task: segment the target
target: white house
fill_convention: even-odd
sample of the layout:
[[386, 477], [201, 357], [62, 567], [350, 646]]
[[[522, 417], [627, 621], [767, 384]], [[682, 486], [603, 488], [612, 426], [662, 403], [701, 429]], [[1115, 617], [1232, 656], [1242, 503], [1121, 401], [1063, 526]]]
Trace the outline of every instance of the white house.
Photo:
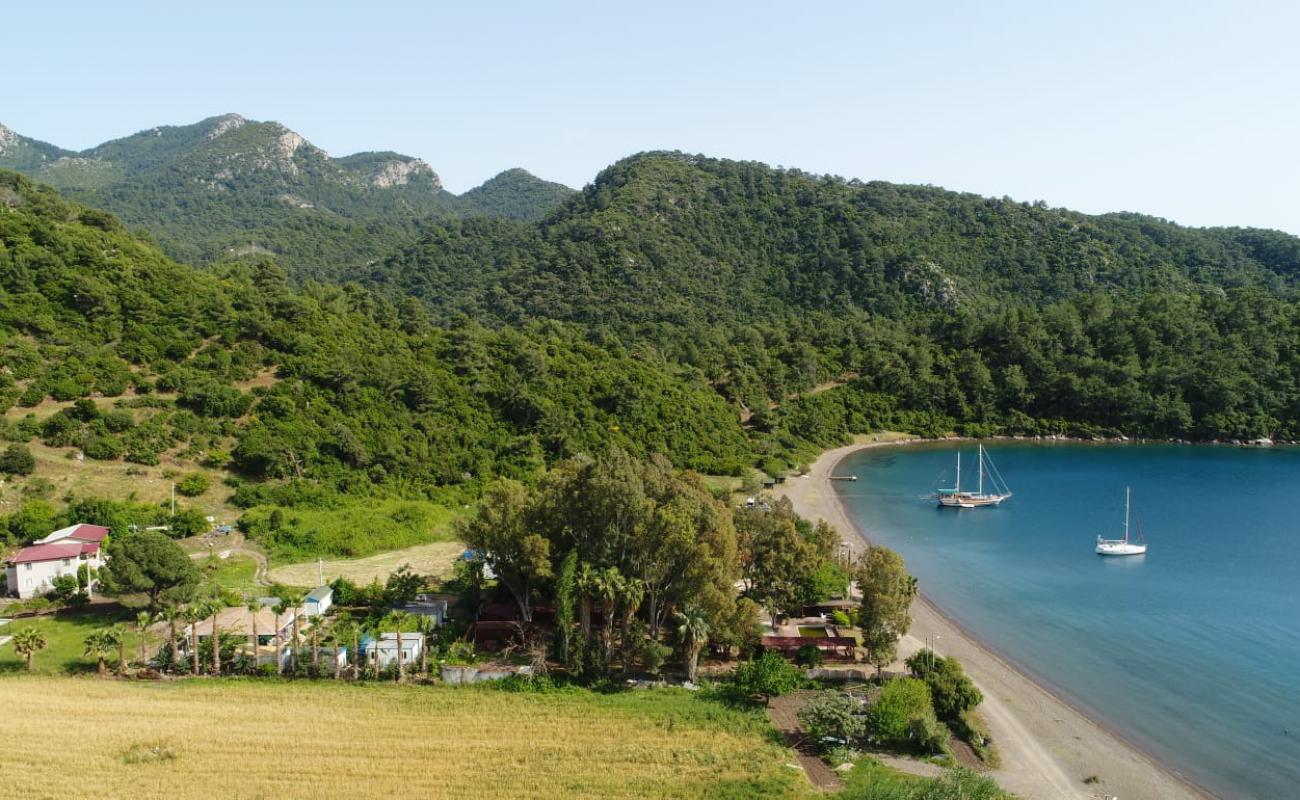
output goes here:
[[52, 591], [54, 578], [64, 575], [76, 576], [80, 567], [84, 565], [91, 570], [98, 570], [103, 566], [105, 558], [102, 546], [110, 530], [100, 526], [78, 524], [55, 532], [22, 550], [7, 560], [6, 577], [8, 591], [21, 599], [28, 599]]
[[324, 615], [332, 606], [333, 589], [327, 585], [323, 585], [314, 589], [306, 596], [303, 608], [304, 613], [309, 617], [316, 617]]
[[[398, 651], [397, 640], [397, 632], [381, 633], [381, 637], [378, 641], [368, 634], [360, 640], [360, 651], [365, 665], [373, 665], [377, 654], [381, 670], [396, 664]], [[417, 632], [403, 632], [401, 648], [403, 667], [417, 663], [424, 646], [424, 636]]]

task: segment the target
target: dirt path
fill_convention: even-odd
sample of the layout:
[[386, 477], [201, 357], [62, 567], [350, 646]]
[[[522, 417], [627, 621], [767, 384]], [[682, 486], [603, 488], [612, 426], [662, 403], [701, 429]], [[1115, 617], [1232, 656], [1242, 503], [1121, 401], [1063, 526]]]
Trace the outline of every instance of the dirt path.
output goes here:
[[799, 763], [812, 783], [820, 789], [830, 791], [842, 788], [844, 784], [837, 773], [812, 751], [807, 745], [798, 720], [798, 713], [811, 699], [814, 693], [806, 692], [796, 692], [772, 698], [767, 708], [770, 719], [785, 741], [795, 752]]

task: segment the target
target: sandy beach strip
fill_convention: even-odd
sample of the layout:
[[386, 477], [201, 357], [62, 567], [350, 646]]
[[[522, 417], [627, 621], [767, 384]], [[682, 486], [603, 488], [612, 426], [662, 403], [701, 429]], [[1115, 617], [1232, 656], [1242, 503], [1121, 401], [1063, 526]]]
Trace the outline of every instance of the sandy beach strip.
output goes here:
[[[1002, 766], [991, 773], [1002, 787], [1027, 800], [1058, 800], [1107, 798], [1157, 800], [1213, 797], [1088, 717], [1000, 657], [943, 614], [923, 596], [912, 606], [913, 626], [900, 650], [916, 650], [922, 640], [938, 641], [935, 650], [941, 655], [957, 657], [986, 698], [980, 707], [1002, 756]], [[777, 495], [789, 497], [798, 513], [808, 519], [824, 519], [837, 528], [855, 554], [862, 549], [868, 537], [850, 521], [829, 480], [839, 462], [847, 455], [863, 448], [907, 444], [911, 439], [891, 439], [868, 441], [824, 452], [811, 467], [808, 476], [789, 479], [774, 490]]]

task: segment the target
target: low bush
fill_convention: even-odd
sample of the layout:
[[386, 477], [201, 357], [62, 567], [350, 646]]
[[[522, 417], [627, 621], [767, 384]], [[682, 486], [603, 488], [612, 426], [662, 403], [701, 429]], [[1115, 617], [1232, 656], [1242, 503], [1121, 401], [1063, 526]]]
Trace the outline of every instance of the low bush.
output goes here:
[[731, 684], [737, 694], [747, 698], [762, 698], [765, 704], [772, 696], [778, 696], [790, 691], [800, 685], [802, 678], [797, 669], [780, 655], [771, 651], [767, 651], [757, 658], [737, 665], [732, 675]]
[[196, 472], [185, 475], [177, 484], [176, 487], [178, 492], [187, 497], [196, 497], [205, 493], [210, 488], [211, 480], [209, 476], [203, 473]]
[[823, 748], [850, 746], [867, 736], [867, 706], [861, 699], [840, 691], [827, 691], [804, 707], [798, 715], [803, 731]]
[[821, 666], [823, 662], [823, 655], [820, 649], [814, 645], [802, 645], [796, 652], [795, 662], [799, 665], [808, 668], [815, 668]]
[[930, 690], [934, 709], [938, 717], [947, 721], [955, 721], [965, 712], [976, 707], [983, 699], [981, 692], [965, 674], [958, 659], [950, 657], [942, 657], [927, 649], [923, 649], [907, 660], [906, 665], [913, 676], [924, 681]]
[[939, 726], [933, 709], [929, 688], [923, 681], [913, 678], [898, 678], [885, 684], [877, 701], [872, 705], [868, 714], [868, 724], [871, 737], [883, 745], [903, 750], [913, 750], [925, 753], [942, 752], [942, 747], [935, 748], [935, 738], [931, 735]]
[[12, 475], [29, 475], [35, 470], [36, 464], [35, 458], [27, 446], [20, 444], [11, 444], [0, 456], [0, 472]]

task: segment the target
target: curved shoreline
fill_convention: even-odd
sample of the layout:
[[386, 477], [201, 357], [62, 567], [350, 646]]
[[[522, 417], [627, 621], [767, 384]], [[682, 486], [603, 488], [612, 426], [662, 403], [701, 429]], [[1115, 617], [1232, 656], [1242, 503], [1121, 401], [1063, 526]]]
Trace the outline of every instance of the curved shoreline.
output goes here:
[[[1087, 799], [1116, 796], [1167, 800], [1216, 797], [1212, 793], [1165, 765], [1119, 733], [1085, 713], [1044, 680], [1037, 679], [947, 615], [936, 603], [922, 593], [913, 607], [913, 627], [900, 649], [917, 650], [925, 639], [943, 642], [934, 648], [942, 654], [956, 656], [987, 698], [981, 708], [1002, 754], [1003, 766], [991, 773], [1002, 787], [1028, 800]], [[799, 514], [813, 520], [821, 518], [839, 529], [849, 549], [856, 552], [871, 539], [848, 516], [830, 480], [841, 460], [863, 449], [941, 441], [908, 437], [900, 440], [863, 442], [822, 452], [805, 477], [789, 479], [774, 492], [790, 499]], [[1083, 781], [1093, 775], [1100, 780], [1088, 785]]]

